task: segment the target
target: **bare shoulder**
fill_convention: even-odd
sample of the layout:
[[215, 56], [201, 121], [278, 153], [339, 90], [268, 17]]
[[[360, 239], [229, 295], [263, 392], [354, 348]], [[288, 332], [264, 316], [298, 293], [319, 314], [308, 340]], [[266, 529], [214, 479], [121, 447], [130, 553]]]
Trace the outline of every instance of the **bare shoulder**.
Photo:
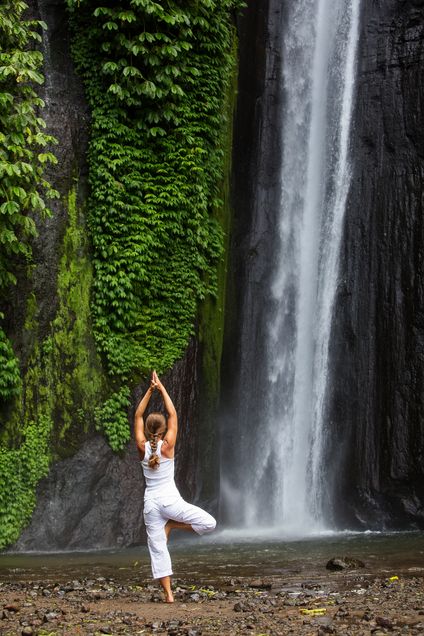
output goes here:
[[161, 454], [166, 458], [170, 459], [174, 458], [175, 450], [175, 445], [170, 443], [165, 439], [162, 445], [161, 450]]

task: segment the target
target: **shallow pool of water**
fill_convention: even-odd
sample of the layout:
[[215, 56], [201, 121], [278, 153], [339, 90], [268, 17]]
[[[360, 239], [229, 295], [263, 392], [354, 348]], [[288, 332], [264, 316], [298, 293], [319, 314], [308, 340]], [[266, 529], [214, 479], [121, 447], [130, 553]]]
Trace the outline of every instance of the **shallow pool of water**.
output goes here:
[[[320, 577], [326, 574], [325, 565], [330, 558], [344, 555], [361, 559], [366, 565], [366, 572], [384, 576], [388, 573], [401, 573], [424, 576], [424, 535], [420, 533], [393, 533], [389, 534], [367, 533], [345, 533], [291, 540], [243, 538], [235, 532], [227, 531], [199, 539], [199, 538], [181, 534], [171, 538], [170, 547], [175, 573], [178, 577], [187, 580], [201, 580], [205, 582], [223, 582], [233, 579], [267, 577], [282, 579]], [[145, 546], [128, 549], [104, 552], [45, 554], [20, 554], [4, 553], [0, 555], [0, 580], [66, 580], [97, 577], [111, 577], [126, 580], [143, 580], [151, 578], [148, 552]]]

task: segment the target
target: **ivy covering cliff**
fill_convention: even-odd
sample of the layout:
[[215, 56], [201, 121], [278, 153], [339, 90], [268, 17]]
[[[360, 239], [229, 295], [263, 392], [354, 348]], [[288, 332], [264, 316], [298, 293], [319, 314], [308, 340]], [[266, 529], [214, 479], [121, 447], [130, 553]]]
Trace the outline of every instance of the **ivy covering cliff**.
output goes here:
[[[35, 501], [35, 488], [53, 460], [73, 453], [94, 424], [105, 433], [113, 450], [122, 449], [129, 438], [128, 407], [133, 385], [153, 367], [163, 373], [182, 355], [196, 327], [199, 305], [217, 293], [219, 267], [222, 278], [223, 228], [229, 223], [222, 202], [225, 151], [228, 159], [228, 104], [236, 58], [232, 13], [240, 4], [238, 0], [153, 2], [145, 0], [100, 3], [90, 0], [68, 1], [75, 64], [83, 82], [92, 120], [88, 153], [89, 196], [86, 201], [77, 196], [78, 184], [59, 188], [62, 219], [56, 241], [55, 297], [47, 324], [40, 285], [33, 282], [40, 275], [39, 263], [32, 263], [32, 245], [38, 231], [44, 233], [42, 220], [51, 216], [47, 201], [55, 196], [55, 168], [45, 169], [56, 161], [49, 149], [54, 142], [42, 117], [45, 106], [36, 89], [42, 82], [41, 21], [29, 20], [26, 3], [5, 1], [0, 5], [0, 173], [0, 279], [3, 313], [8, 314], [10, 288], [16, 283], [14, 261], [18, 263], [25, 317], [18, 345], [7, 335], [14, 315], [5, 315], [5, 328], [0, 330], [0, 395], [3, 420], [0, 432], [0, 548], [14, 541], [31, 516]], [[207, 341], [203, 319], [200, 337]]]
[[74, 38], [74, 57], [85, 82], [87, 96], [92, 112], [92, 132], [88, 155], [91, 192], [89, 200], [88, 220], [94, 251], [93, 318], [97, 347], [105, 359], [115, 392], [98, 411], [98, 422], [105, 429], [113, 448], [121, 448], [128, 438], [127, 409], [129, 396], [128, 383], [137, 374], [147, 374], [153, 367], [162, 372], [181, 356], [193, 331], [199, 302], [216, 291], [218, 261], [222, 253], [223, 234], [215, 213], [222, 203], [219, 198], [223, 169], [223, 136], [226, 108], [225, 100], [234, 62], [231, 10], [240, 4], [237, 0], [203, 0], [161, 3], [150, 0], [137, 0], [101, 3], [95, 0], [67, 0], [71, 10]]
[[[45, 218], [51, 213], [45, 201], [59, 195], [44, 177], [46, 164], [56, 162], [54, 155], [45, 148], [56, 140], [45, 132], [45, 122], [38, 114], [44, 104], [34, 87], [44, 80], [41, 70], [43, 58], [41, 52], [34, 50], [34, 44], [41, 41], [40, 30], [46, 26], [40, 21], [24, 19], [24, 13], [27, 8], [26, 2], [7, 0], [0, 4], [0, 260], [0, 289], [4, 302], [10, 289], [17, 281], [14, 270], [18, 262], [29, 264], [31, 260], [31, 239], [37, 235], [35, 217]], [[49, 437], [52, 425], [50, 417], [43, 415], [35, 419], [31, 416], [18, 422], [14, 435], [18, 443], [0, 446], [0, 547], [16, 539], [22, 526], [30, 517], [35, 501], [35, 487], [39, 479], [47, 472], [49, 460]], [[13, 399], [21, 400], [23, 391], [19, 360], [4, 329], [0, 326], [0, 401], [3, 405]], [[0, 312], [0, 319], [4, 319], [4, 314]]]
[[[30, 49], [31, 43], [41, 41], [40, 31], [46, 25], [40, 21], [22, 19], [27, 6], [25, 2], [8, 0], [0, 4], [0, 225], [0, 289], [4, 294], [11, 285], [17, 284], [13, 270], [16, 257], [29, 259], [31, 254], [31, 238], [36, 235], [36, 226], [30, 212], [46, 217], [50, 212], [44, 200], [58, 195], [44, 178], [45, 164], [57, 161], [51, 152], [44, 152], [45, 146], [54, 142], [53, 137], [44, 132], [45, 122], [38, 114], [38, 109], [44, 106], [33, 85], [42, 83], [44, 78], [40, 71], [43, 58], [41, 52]], [[4, 400], [19, 394], [21, 384], [18, 363], [11, 344], [0, 326], [0, 398]], [[5, 317], [0, 313], [0, 319]]]

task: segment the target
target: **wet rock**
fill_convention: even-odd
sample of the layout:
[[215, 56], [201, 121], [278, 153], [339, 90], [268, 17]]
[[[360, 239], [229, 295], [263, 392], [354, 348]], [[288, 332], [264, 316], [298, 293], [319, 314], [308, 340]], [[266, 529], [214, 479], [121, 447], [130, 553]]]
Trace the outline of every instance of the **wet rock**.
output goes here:
[[163, 599], [162, 598], [157, 592], [155, 593], [153, 593], [150, 597], [150, 601], [156, 603], [161, 603]]
[[383, 617], [376, 617], [376, 623], [377, 625], [386, 629], [393, 629], [393, 623], [390, 619]]
[[356, 569], [361, 568], [366, 566], [361, 560], [349, 557], [335, 557], [327, 561], [326, 568], [333, 571], [337, 571], [349, 569]]
[[93, 591], [92, 594], [93, 598], [97, 600], [106, 599], [108, 596], [106, 592], [102, 591]]
[[359, 37], [357, 86], [353, 119], [355, 126], [350, 149], [352, 165], [352, 186], [348, 199], [340, 268], [341, 285], [334, 310], [332, 345], [334, 352], [332, 368], [332, 404], [328, 406], [328, 421], [334, 423], [327, 433], [334, 446], [326, 449], [330, 458], [343, 443], [345, 451], [337, 455], [341, 470], [334, 481], [335, 491], [326, 495], [336, 502], [343, 527], [394, 528], [423, 527], [423, 450], [424, 428], [415, 423], [422, 421], [424, 391], [416, 389], [422, 368], [423, 326], [415, 327], [414, 317], [423, 315], [422, 238], [417, 242], [417, 232], [421, 233], [423, 180], [422, 107], [422, 36], [424, 6], [421, 0], [387, 1], [361, 4], [361, 31]]
[[122, 617], [122, 623], [126, 625], [132, 625], [133, 623], [133, 619], [128, 617], [124, 617], [123, 619]]
[[235, 612], [248, 612], [257, 609], [257, 605], [256, 603], [240, 601], [234, 604], [233, 608]]
[[253, 579], [250, 583], [250, 587], [252, 588], [261, 589], [265, 589], [269, 590], [272, 586], [271, 583], [265, 581], [260, 579]]
[[240, 602], [236, 602], [233, 607], [234, 611], [239, 612], [246, 611], [246, 605]]

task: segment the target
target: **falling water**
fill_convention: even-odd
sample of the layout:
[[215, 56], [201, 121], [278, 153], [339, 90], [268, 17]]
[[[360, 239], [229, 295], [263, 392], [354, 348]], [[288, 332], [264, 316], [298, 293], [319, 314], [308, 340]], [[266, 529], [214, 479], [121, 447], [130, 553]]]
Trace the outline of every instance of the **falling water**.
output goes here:
[[[282, 527], [285, 532], [303, 533], [324, 528], [322, 454], [325, 442], [325, 401], [333, 302], [337, 285], [339, 254], [344, 212], [350, 180], [349, 140], [354, 83], [360, 0], [295, 0], [287, 4], [282, 50], [283, 69], [282, 76], [283, 108], [281, 182], [282, 187], [279, 213], [279, 246], [276, 271], [270, 285], [274, 313], [268, 317], [263, 345], [265, 370], [263, 395], [257, 397], [265, 426], [249, 444], [260, 449], [233, 486], [242, 502], [242, 518], [229, 519], [234, 525]], [[232, 498], [229, 480], [223, 479], [224, 498]], [[241, 454], [247, 457], [247, 450], [241, 441]], [[240, 517], [240, 507], [233, 507]]]

